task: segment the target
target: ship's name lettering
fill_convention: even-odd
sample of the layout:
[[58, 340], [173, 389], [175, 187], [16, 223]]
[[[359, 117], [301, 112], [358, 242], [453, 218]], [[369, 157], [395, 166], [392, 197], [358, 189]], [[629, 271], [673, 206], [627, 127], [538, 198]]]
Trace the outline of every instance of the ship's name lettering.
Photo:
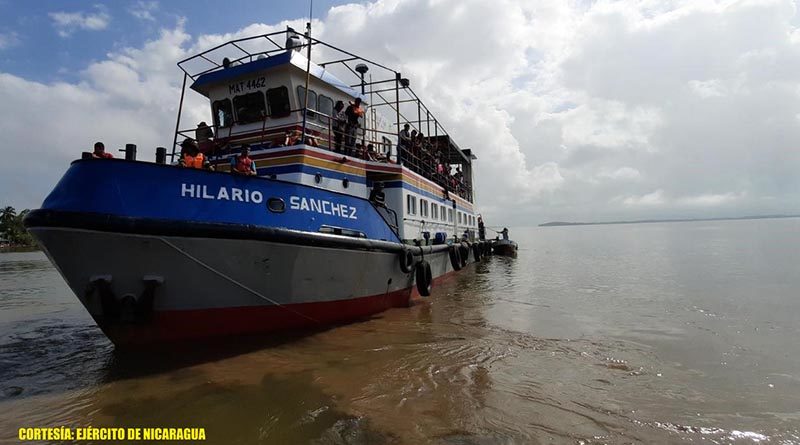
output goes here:
[[240, 93], [244, 91], [253, 90], [263, 88], [266, 86], [266, 79], [263, 75], [262, 77], [242, 81], [231, 84], [229, 84], [229, 93], [231, 95]]
[[338, 216], [344, 218], [357, 220], [357, 209], [354, 207], [321, 199], [310, 198], [295, 196], [291, 196], [289, 201], [290, 203], [290, 209], [294, 210], [309, 211], [329, 215]]
[[252, 191], [244, 188], [228, 187], [222, 186], [215, 190], [208, 187], [207, 185], [181, 183], [181, 197], [189, 198], [215, 200], [223, 200], [259, 204], [263, 202], [263, 194], [257, 190]]

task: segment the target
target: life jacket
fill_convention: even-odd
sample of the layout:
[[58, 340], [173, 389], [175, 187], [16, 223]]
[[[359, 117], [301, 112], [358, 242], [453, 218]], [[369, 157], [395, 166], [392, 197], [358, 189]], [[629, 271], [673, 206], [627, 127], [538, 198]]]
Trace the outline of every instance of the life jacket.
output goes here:
[[235, 169], [237, 172], [248, 173], [251, 171], [253, 161], [250, 157], [244, 158], [240, 157], [242, 156], [236, 156]]
[[202, 169], [204, 164], [204, 157], [203, 153], [199, 153], [195, 156], [191, 156], [191, 155], [185, 152], [183, 159], [185, 167], [198, 169]]

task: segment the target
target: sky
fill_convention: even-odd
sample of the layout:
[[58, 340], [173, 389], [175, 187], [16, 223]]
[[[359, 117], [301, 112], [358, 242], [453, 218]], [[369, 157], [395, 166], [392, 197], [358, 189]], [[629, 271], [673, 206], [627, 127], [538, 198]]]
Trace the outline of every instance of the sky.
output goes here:
[[[797, 2], [789, 0], [696, 1], [670, 0], [591, 1], [587, 0], [380, 0], [352, 3], [317, 0], [314, 5], [314, 36], [399, 70], [459, 145], [475, 152], [476, 205], [490, 225], [533, 225], [549, 221], [604, 221], [630, 219], [708, 217], [800, 213], [800, 22]], [[37, 208], [72, 161], [99, 139], [110, 148], [136, 143], [142, 157], [153, 158], [154, 147], [171, 145], [182, 80], [177, 61], [231, 38], [284, 29], [287, 24], [302, 30], [309, 14], [307, 1], [216, 2], [195, 0], [113, 2], [0, 0], [0, 175], [0, 205]], [[210, 120], [208, 105], [200, 95], [189, 92], [183, 116], [186, 122]]]

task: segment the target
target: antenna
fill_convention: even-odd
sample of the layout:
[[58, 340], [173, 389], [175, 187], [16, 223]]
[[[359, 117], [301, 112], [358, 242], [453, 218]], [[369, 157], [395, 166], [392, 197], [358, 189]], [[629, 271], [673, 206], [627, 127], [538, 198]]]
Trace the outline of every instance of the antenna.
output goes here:
[[307, 116], [309, 89], [310, 75], [311, 51], [312, 42], [311, 37], [311, 26], [313, 15], [313, 0], [310, 0], [309, 13], [309, 20], [306, 27], [306, 39], [308, 44], [307, 53], [307, 65], [305, 85], [304, 104], [303, 110], [302, 133], [301, 143], [305, 144], [306, 138]]

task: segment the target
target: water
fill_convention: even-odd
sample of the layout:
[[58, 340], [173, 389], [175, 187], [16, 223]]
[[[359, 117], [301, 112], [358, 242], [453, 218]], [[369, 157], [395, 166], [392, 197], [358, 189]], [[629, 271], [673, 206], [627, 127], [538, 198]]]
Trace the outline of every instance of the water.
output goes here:
[[408, 309], [393, 309], [369, 320], [301, 336], [200, 345], [192, 350], [129, 355], [118, 354], [86, 314], [42, 253], [0, 254], [0, 441], [14, 441], [21, 426], [203, 426], [211, 443], [414, 444], [601, 443], [800, 443], [800, 219], [767, 220], [517, 229], [511, 233], [521, 246], [518, 259], [493, 257], [436, 286], [433, 297]]

